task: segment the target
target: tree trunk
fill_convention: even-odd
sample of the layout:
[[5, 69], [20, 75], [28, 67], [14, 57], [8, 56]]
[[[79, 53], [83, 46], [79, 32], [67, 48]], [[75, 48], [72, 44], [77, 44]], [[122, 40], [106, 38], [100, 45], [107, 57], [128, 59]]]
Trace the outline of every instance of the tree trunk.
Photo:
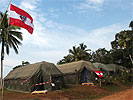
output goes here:
[[1, 81], [2, 93], [2, 100], [3, 98], [3, 91], [4, 87], [3, 74], [3, 66], [4, 54], [4, 38], [2, 38], [2, 42], [1, 55]]

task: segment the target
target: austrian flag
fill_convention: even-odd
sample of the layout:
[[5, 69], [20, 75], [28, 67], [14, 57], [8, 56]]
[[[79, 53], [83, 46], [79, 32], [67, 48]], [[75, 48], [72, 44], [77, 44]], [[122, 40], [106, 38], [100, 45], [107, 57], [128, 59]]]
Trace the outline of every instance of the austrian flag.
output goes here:
[[101, 78], [103, 75], [102, 71], [94, 71], [99, 78]]
[[10, 13], [9, 20], [9, 24], [12, 25], [24, 28], [30, 33], [32, 34], [33, 32], [33, 27], [34, 29], [33, 23], [33, 19], [28, 13], [21, 9], [11, 4], [10, 7]]

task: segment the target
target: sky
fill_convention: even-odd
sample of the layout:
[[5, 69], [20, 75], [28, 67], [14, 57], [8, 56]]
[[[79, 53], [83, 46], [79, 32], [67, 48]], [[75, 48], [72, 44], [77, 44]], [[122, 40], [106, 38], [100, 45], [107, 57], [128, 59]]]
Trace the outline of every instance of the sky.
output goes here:
[[[22, 28], [21, 31], [23, 34], [23, 39], [22, 44], [19, 48], [19, 54], [15, 54], [14, 50], [10, 50], [10, 55], [5, 55], [4, 64], [4, 76], [5, 76], [11, 71], [13, 67], [22, 63], [22, 61], [29, 61], [30, 63], [34, 63], [42, 61], [45, 61], [53, 63], [56, 65], [56, 63], [69, 53], [68, 50], [72, 48], [72, 46], [77, 46], [81, 43], [83, 43], [88, 46], [86, 47], [91, 50], [94, 51], [100, 48], [105, 48], [110, 51], [111, 47], [110, 42], [114, 40], [115, 38], [115, 34], [123, 30], [128, 30], [129, 28], [129, 24], [133, 18], [133, 0], [12, 0], [12, 4], [24, 10], [30, 14], [33, 18], [34, 27], [34, 31], [32, 35], [27, 32], [28, 31]], [[9, 0], [0, 0], [0, 10], [4, 13], [8, 4]]]

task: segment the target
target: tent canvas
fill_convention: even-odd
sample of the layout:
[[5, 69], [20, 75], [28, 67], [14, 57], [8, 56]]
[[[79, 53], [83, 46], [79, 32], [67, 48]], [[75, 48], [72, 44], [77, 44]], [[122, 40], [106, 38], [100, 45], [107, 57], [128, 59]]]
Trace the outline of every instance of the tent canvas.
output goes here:
[[104, 75], [111, 75], [111, 76], [115, 74], [115, 73], [119, 74], [127, 70], [126, 69], [124, 66], [122, 66], [114, 64], [107, 64], [97, 63], [93, 63], [94, 66], [102, 71]]
[[[54, 64], [47, 62], [43, 61], [38, 63], [28, 65], [26, 66], [20, 67], [13, 70], [6, 76], [4, 80], [5, 80], [5, 87], [9, 89], [17, 90], [22, 91], [28, 91], [30, 92], [36, 90], [43, 90], [45, 89], [50, 90], [63, 88], [64, 86], [63, 73], [59, 70], [58, 70]], [[55, 87], [51, 87], [53, 86], [50, 84], [41, 85], [35, 86], [32, 87], [33, 84], [43, 83], [45, 82], [49, 82], [50, 80], [50, 76], [51, 78], [53, 83], [55, 83]], [[25, 82], [23, 81], [27, 79], [29, 78], [29, 80]], [[58, 84], [60, 84], [59, 88], [58, 85]]]
[[114, 64], [106, 64], [107, 68], [108, 68], [112, 69], [113, 73], [119, 75], [120, 75], [126, 71], [128, 69], [126, 67]]
[[97, 68], [102, 71], [103, 75], [109, 75], [109, 73], [113, 71], [112, 69], [107, 67], [106, 64], [98, 63], [93, 63], [93, 65]]
[[96, 70], [98, 69], [94, 66], [93, 66], [91, 62], [81, 60], [81, 61], [74, 62], [65, 64], [58, 65], [57, 67], [63, 74], [64, 72], [64, 80], [66, 84], [78, 84], [88, 82], [93, 82], [94, 80], [95, 75], [94, 70]]

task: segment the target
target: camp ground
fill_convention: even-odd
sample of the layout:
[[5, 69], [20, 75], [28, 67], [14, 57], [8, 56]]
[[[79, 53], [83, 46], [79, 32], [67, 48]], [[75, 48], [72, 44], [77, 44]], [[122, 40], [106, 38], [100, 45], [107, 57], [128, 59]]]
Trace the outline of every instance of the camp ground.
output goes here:
[[37, 62], [39, 63], [32, 64], [18, 68], [17, 68], [13, 70], [6, 76], [4, 80], [5, 84], [5, 87], [8, 89], [20, 91], [24, 91], [29, 92], [43, 90], [61, 90], [59, 89], [64, 88], [64, 84], [63, 75], [61, 71], [59, 71], [53, 63], [48, 63], [50, 62], [41, 61], [43, 62]]
[[[132, 13], [132, 0], [0, 0], [0, 50], [1, 54], [0, 57], [0, 100], [100, 100], [109, 100], [111, 99], [99, 99], [101, 98], [117, 92], [123, 91], [126, 89], [131, 89], [125, 93], [124, 93], [126, 97], [121, 99], [117, 98], [111, 97], [112, 100], [133, 100], [132, 96], [133, 88], [133, 26], [133, 19], [131, 19]], [[122, 95], [116, 96], [114, 97], [123, 97], [123, 93]]]
[[94, 82], [95, 80], [96, 73], [95, 75], [94, 70], [100, 70], [94, 66], [91, 62], [81, 60], [81, 61], [74, 62], [65, 64], [58, 65], [57, 67], [64, 75], [64, 80], [66, 84], [79, 84], [83, 83]]

